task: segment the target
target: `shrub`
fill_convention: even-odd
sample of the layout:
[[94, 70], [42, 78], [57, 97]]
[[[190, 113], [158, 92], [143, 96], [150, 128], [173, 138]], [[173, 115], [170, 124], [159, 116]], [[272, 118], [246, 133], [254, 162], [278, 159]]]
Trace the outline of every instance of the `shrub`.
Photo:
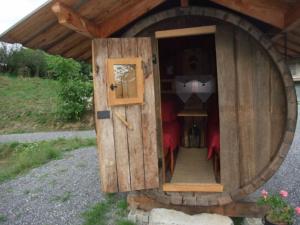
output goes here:
[[81, 76], [81, 65], [77, 61], [70, 59], [66, 59], [59, 56], [55, 56], [47, 55], [46, 60], [47, 62], [48, 78], [61, 80], [66, 81], [77, 78], [82, 80], [83, 76]]
[[64, 120], [70, 121], [75, 120], [80, 120], [80, 119], [86, 110], [88, 104], [88, 100], [91, 96], [92, 92], [92, 86], [91, 82], [83, 81], [76, 79], [74, 80], [70, 80], [61, 83], [61, 86], [59, 94], [60, 99], [59, 103], [59, 107], [58, 113], [60, 118]]
[[58, 113], [59, 117], [63, 120], [71, 121], [80, 119], [86, 110], [88, 104], [88, 100], [92, 94], [92, 82], [90, 81], [88, 76], [84, 76], [81, 71], [82, 67], [80, 63], [70, 59], [65, 59], [61, 57], [56, 57], [50, 59], [48, 66], [52, 77], [57, 79], [60, 81], [59, 100]]

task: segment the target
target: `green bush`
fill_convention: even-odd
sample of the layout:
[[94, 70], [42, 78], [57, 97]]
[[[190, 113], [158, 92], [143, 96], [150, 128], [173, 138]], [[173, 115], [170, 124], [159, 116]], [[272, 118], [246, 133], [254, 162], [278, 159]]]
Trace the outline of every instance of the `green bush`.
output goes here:
[[81, 64], [78, 62], [74, 60], [70, 59], [66, 59], [59, 56], [55, 56], [47, 55], [46, 60], [47, 62], [48, 78], [61, 80], [66, 81], [70, 80], [71, 79], [76, 79], [76, 78], [80, 79], [84, 78], [81, 75]]
[[88, 103], [89, 98], [91, 97], [92, 91], [92, 86], [91, 82], [78, 80], [79, 79], [74, 79], [76, 80], [69, 80], [65, 82], [61, 81], [61, 86], [59, 94], [60, 99], [59, 103], [58, 112], [60, 118], [67, 121], [77, 120], [81, 120], [80, 119], [86, 110]]
[[61, 57], [55, 57], [48, 60], [49, 65], [48, 66], [50, 73], [52, 74], [51, 77], [58, 79], [60, 82], [59, 97], [58, 116], [63, 120], [69, 121], [80, 120], [80, 119], [86, 110], [89, 100], [92, 94], [92, 83], [87, 76], [82, 73], [82, 65], [78, 62], [74, 60], [69, 59], [65, 59]]

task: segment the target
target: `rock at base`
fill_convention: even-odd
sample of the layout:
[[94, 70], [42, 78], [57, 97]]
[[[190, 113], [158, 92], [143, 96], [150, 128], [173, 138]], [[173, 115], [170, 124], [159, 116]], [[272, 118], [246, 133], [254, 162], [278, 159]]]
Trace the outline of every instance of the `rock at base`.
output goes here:
[[149, 220], [149, 225], [233, 225], [233, 221], [228, 217], [220, 215], [214, 214], [207, 214], [205, 213], [191, 216], [186, 214], [185, 213], [173, 210], [163, 209], [157, 208], [159, 209], [152, 209], [150, 213]]
[[244, 221], [243, 225], [263, 225], [262, 220], [257, 218], [245, 218]]

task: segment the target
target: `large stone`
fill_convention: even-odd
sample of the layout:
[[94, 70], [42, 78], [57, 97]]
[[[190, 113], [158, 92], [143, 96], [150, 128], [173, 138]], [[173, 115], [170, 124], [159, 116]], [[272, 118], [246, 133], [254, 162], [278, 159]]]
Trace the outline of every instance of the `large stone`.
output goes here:
[[185, 213], [173, 210], [163, 209], [157, 208], [159, 209], [154, 209], [150, 212], [149, 225], [233, 225], [233, 221], [228, 217], [215, 214], [207, 214], [205, 213], [191, 216], [186, 214]]
[[134, 209], [130, 210], [130, 211], [128, 215], [128, 220], [129, 220], [138, 225], [148, 225], [149, 223], [149, 213], [142, 210]]
[[261, 218], [257, 219], [259, 218], [245, 218], [243, 224], [244, 225], [263, 225], [262, 220]]

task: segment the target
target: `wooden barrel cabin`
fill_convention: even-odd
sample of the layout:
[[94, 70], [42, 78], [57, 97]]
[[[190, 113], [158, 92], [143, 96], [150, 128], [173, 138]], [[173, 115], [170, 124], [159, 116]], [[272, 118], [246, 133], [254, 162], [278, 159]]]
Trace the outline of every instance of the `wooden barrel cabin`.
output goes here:
[[[95, 100], [98, 119], [96, 123], [101, 172], [102, 190], [106, 192], [127, 192], [139, 190], [139, 195], [145, 195], [163, 204], [198, 206], [208, 206], [223, 205], [239, 200], [258, 189], [278, 170], [292, 143], [297, 118], [296, 99], [292, 78], [283, 57], [278, 54], [271, 43], [262, 32], [245, 20], [226, 11], [207, 8], [190, 7], [171, 9], [146, 17], [129, 28], [121, 38], [97, 39], [93, 40], [93, 53]], [[125, 81], [117, 80], [117, 66], [122, 64], [127, 72], [126, 66], [133, 64], [136, 68], [136, 84], [130, 84]], [[138, 80], [138, 76], [144, 77], [144, 84]], [[140, 60], [133, 63], [133, 59]]]
[[13, 43], [17, 42], [31, 48], [39, 48], [51, 53], [91, 62], [93, 69], [95, 120], [100, 169], [101, 191], [111, 193], [128, 191], [130, 204], [145, 209], [153, 207], [164, 207], [184, 210], [215, 212], [231, 215], [254, 213], [252, 206], [239, 204], [243, 199], [266, 183], [279, 168], [288, 152], [293, 139], [297, 116], [297, 104], [293, 80], [286, 63], [288, 58], [296, 56], [295, 37], [291, 46], [292, 35], [283, 34], [299, 30], [299, 14], [293, 1], [280, 0], [230, 1], [224, 0], [198, 1], [176, 0], [172, 1], [158, 0], [102, 1], [63, 0], [49, 2], [0, 37], [2, 41]]

